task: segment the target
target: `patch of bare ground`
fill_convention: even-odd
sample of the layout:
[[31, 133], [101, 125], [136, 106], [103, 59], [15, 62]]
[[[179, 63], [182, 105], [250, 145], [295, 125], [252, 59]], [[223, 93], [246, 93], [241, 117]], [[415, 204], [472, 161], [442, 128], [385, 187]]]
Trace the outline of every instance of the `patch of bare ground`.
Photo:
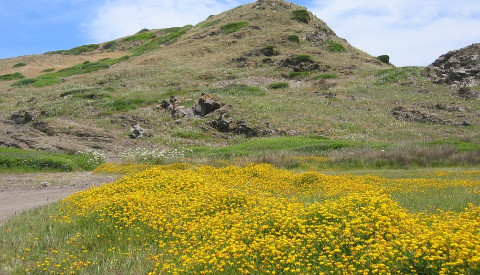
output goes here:
[[0, 226], [3, 221], [24, 211], [61, 200], [76, 192], [106, 183], [113, 182], [119, 175], [112, 175], [96, 174], [89, 172], [76, 172], [74, 173], [37, 173], [15, 174], [0, 174]]

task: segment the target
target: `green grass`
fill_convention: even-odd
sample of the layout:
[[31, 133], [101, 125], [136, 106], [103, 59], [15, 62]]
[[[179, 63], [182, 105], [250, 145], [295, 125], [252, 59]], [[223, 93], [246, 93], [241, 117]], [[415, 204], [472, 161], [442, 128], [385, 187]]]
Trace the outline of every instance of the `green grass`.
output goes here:
[[329, 51], [334, 52], [345, 52], [347, 51], [345, 47], [339, 43], [334, 41], [328, 41], [324, 43], [326, 44]]
[[423, 72], [424, 67], [415, 67], [412, 66], [408, 67], [402, 67], [387, 69], [379, 71], [376, 75], [377, 80], [376, 83], [377, 84], [381, 85], [391, 83], [396, 83], [402, 80], [404, 80], [410, 77], [420, 77], [420, 74], [422, 70]]
[[322, 73], [324, 74], [320, 74], [312, 78], [315, 80], [322, 79], [331, 79], [338, 78], [338, 75], [334, 73]]
[[236, 22], [224, 25], [220, 28], [224, 31], [225, 34], [233, 33], [238, 31], [243, 28], [247, 27], [249, 24], [249, 22], [244, 21], [242, 22]]
[[17, 148], [0, 147], [0, 169], [8, 172], [9, 170], [20, 171], [42, 171], [40, 170], [56, 171], [92, 170], [103, 162], [103, 158], [98, 157], [91, 153], [81, 153], [73, 155], [60, 154], [42, 151], [17, 149]]
[[289, 87], [289, 83], [287, 82], [274, 82], [276, 83], [271, 83], [268, 87], [272, 89], [280, 89], [287, 88]]
[[11, 80], [15, 80], [24, 79], [25, 77], [22, 73], [18, 72], [11, 74], [0, 75], [0, 80], [7, 81]]
[[160, 49], [162, 45], [166, 45], [171, 44], [177, 41], [178, 39], [192, 28], [192, 25], [187, 25], [180, 28], [178, 27], [166, 29], [161, 31], [166, 32], [165, 35], [154, 38], [149, 41], [144, 43], [137, 47], [132, 50], [132, 56], [138, 56], [148, 52], [151, 52]]
[[293, 19], [300, 22], [307, 24], [309, 23], [311, 19], [309, 14], [307, 10], [294, 10], [296, 11], [292, 11], [292, 19]]
[[202, 28], [206, 28], [217, 24], [222, 20], [214, 20], [210, 21], [209, 20], [202, 22], [196, 25], [196, 27]]
[[243, 96], [265, 96], [266, 94], [266, 90], [259, 87], [245, 85], [237, 84], [233, 84], [235, 85], [230, 85], [222, 88], [218, 88], [210, 90], [208, 91], [214, 94], [228, 95]]
[[133, 42], [141, 40], [147, 40], [151, 39], [155, 37], [155, 34], [152, 32], [142, 32], [122, 39], [122, 42]]
[[307, 77], [309, 76], [311, 72], [290, 72], [289, 75], [289, 77], [294, 78], [300, 78]]
[[346, 147], [352, 146], [355, 144], [349, 142], [329, 139], [317, 136], [295, 136], [293, 137], [281, 137], [259, 138], [248, 140], [241, 143], [220, 148], [200, 147], [194, 147], [190, 148], [194, 156], [228, 158], [238, 156], [250, 156], [261, 155], [270, 152], [286, 152], [302, 154], [318, 154], [325, 153], [331, 150], [337, 150]]
[[83, 63], [75, 65], [71, 67], [63, 69], [53, 73], [47, 73], [33, 79], [31, 78], [23, 79], [19, 81], [11, 85], [13, 86], [20, 86], [33, 84], [33, 86], [38, 87], [42, 87], [47, 86], [61, 82], [63, 78], [68, 77], [73, 75], [84, 74], [94, 72], [99, 70], [108, 69], [112, 65], [124, 61], [129, 58], [129, 56], [125, 56], [120, 58], [112, 59], [107, 58], [100, 60], [96, 62], [91, 62], [87, 61]]
[[139, 99], [118, 99], [107, 103], [103, 105], [108, 109], [112, 110], [113, 111], [123, 111], [134, 110], [145, 103], [145, 100]]
[[49, 68], [42, 71], [42, 72], [46, 73], [47, 72], [51, 72], [55, 71], [55, 68]]
[[93, 51], [99, 48], [99, 45], [97, 44], [87, 44], [89, 45], [84, 45], [70, 49], [71, 50], [62, 50], [46, 52], [46, 54], [54, 54], [73, 55], [79, 55], [88, 52]]
[[12, 86], [24, 86], [32, 84], [36, 82], [36, 79], [32, 78], [26, 78], [21, 80], [20, 80], [12, 84]]

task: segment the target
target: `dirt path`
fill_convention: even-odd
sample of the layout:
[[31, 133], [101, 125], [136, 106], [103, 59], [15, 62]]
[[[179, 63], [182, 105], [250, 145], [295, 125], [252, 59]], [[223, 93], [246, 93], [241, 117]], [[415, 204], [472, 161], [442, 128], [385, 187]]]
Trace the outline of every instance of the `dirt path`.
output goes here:
[[94, 174], [90, 172], [78, 172], [76, 173], [38, 173], [16, 174], [0, 174], [0, 224], [6, 219], [24, 211], [30, 209], [60, 200], [76, 192], [106, 183], [113, 182], [119, 175], [112, 175]]

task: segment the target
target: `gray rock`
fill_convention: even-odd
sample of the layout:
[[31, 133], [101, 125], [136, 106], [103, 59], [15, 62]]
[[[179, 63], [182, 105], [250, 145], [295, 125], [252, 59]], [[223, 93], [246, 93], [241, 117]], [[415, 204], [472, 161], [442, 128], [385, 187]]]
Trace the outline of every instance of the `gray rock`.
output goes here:
[[427, 71], [431, 80], [436, 83], [444, 83], [452, 85], [467, 87], [472, 87], [478, 85], [480, 82], [480, 43], [476, 43], [462, 49], [451, 51], [441, 56], [430, 65], [427, 67]]
[[143, 137], [146, 132], [139, 124], [134, 124], [130, 129], [130, 138], [135, 139]]

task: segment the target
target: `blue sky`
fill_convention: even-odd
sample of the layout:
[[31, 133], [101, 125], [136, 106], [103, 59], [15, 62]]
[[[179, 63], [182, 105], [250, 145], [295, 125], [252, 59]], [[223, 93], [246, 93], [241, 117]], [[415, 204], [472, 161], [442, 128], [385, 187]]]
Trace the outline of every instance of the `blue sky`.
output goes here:
[[[161, 28], [199, 23], [209, 16], [254, 1], [234, 0], [0, 0], [0, 59], [23, 55], [43, 53], [47, 51], [67, 49], [86, 44], [103, 42], [134, 33], [143, 28]], [[374, 56], [385, 54], [391, 55], [391, 62], [398, 66], [425, 66], [433, 62], [437, 57], [446, 52], [480, 42], [480, 0], [361, 0], [293, 0], [295, 4], [304, 6], [328, 24], [340, 37], [344, 38], [354, 46]]]

